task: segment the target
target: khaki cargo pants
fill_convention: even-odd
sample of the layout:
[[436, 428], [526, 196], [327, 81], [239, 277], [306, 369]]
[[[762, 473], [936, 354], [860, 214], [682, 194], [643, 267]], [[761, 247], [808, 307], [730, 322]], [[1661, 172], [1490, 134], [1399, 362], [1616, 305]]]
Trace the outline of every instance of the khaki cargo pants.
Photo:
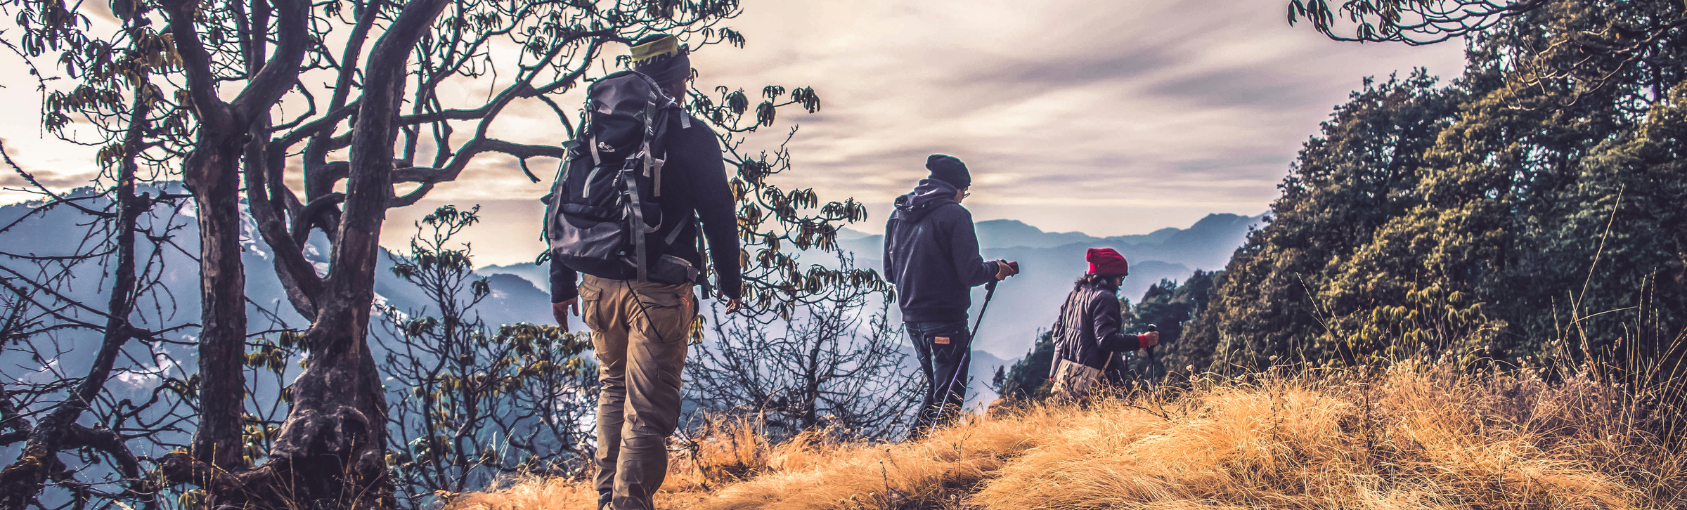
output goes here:
[[591, 331], [596, 355], [600, 365], [600, 393], [597, 420], [596, 487], [601, 497], [611, 498], [615, 509], [653, 509], [652, 497], [664, 480], [667, 463], [666, 439], [675, 431], [681, 407], [681, 384], [690, 328], [698, 307], [690, 284], [676, 285], [608, 279], [585, 275], [579, 288], [582, 318]]

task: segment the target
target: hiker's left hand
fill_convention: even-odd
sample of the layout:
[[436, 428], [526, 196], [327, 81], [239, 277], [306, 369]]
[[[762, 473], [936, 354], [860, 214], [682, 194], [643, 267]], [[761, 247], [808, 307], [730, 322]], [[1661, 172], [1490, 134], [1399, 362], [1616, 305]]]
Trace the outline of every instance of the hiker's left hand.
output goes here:
[[1155, 331], [1149, 331], [1149, 332], [1138, 335], [1140, 346], [1139, 348], [1145, 349], [1157, 345], [1159, 341], [1159, 332]]
[[736, 298], [728, 300], [726, 312], [728, 314], [735, 314], [740, 310], [741, 306], [741, 300]]
[[578, 298], [573, 298], [560, 302], [556, 302], [552, 303], [552, 308], [553, 316], [564, 333], [569, 332], [569, 322], [567, 317], [571, 313], [575, 316], [579, 316], [579, 311]]

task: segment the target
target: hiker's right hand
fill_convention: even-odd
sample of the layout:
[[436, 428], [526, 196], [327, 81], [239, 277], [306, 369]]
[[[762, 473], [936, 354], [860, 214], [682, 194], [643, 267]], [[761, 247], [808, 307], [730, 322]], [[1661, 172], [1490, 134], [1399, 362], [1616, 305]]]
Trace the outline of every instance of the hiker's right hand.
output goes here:
[[1019, 273], [1017, 262], [1012, 262], [1004, 260], [996, 260], [997, 269], [996, 278], [999, 281]]
[[1138, 335], [1140, 345], [1139, 348], [1144, 349], [1152, 347], [1158, 344], [1159, 340], [1159, 331], [1152, 331]]
[[578, 298], [572, 298], [564, 301], [552, 303], [552, 310], [553, 316], [564, 333], [569, 332], [569, 325], [568, 316], [570, 313], [575, 316], [579, 316]]

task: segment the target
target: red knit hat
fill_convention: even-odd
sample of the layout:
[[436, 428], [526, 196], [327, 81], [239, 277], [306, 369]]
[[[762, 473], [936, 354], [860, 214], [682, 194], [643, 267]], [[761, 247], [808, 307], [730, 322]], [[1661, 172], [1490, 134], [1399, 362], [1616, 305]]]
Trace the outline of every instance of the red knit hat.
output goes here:
[[1128, 264], [1125, 258], [1115, 250], [1111, 248], [1090, 248], [1086, 255], [1086, 259], [1090, 264], [1088, 272], [1091, 274], [1124, 276], [1128, 274]]

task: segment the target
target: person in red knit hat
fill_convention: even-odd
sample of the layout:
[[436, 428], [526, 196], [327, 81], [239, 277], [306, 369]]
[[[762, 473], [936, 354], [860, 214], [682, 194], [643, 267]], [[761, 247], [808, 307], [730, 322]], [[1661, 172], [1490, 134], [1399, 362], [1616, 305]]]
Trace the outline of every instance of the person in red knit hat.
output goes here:
[[1115, 352], [1136, 350], [1157, 345], [1159, 338], [1157, 331], [1134, 336], [1122, 333], [1121, 309], [1116, 293], [1129, 271], [1126, 259], [1113, 248], [1090, 248], [1085, 256], [1090, 269], [1076, 281], [1073, 289], [1062, 306], [1053, 334], [1056, 345], [1056, 358], [1051, 377], [1054, 383], [1054, 395], [1067, 399], [1079, 399], [1089, 396], [1103, 379], [1107, 364]]

